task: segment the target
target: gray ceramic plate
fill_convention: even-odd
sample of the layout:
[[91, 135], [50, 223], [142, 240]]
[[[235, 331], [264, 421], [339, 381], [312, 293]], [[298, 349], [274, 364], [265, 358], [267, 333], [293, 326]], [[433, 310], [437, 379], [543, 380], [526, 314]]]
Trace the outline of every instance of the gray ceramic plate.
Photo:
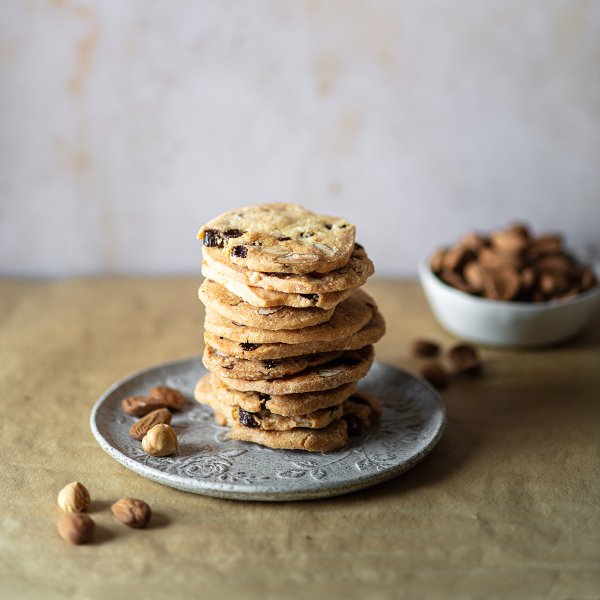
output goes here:
[[[214, 424], [211, 409], [193, 401], [193, 390], [196, 382], [206, 371], [198, 357], [154, 366], [126, 377], [109, 388], [95, 404], [91, 414], [91, 430], [103, 449], [113, 458], [134, 472], [165, 485], [193, 493], [240, 500], [285, 501], [335, 496], [371, 486], [390, 479], [410, 469], [430, 452], [443, 432], [446, 416], [441, 398], [428, 384], [413, 375], [376, 361], [369, 373], [359, 384], [360, 389], [374, 393], [383, 402], [383, 414], [379, 422], [343, 450], [327, 453], [269, 449], [253, 444], [226, 439], [228, 428]], [[142, 451], [140, 442], [129, 438], [128, 429], [135, 419], [123, 413], [120, 408], [121, 399], [130, 395], [144, 395], [153, 385], [168, 385], [180, 390], [189, 398], [185, 409], [173, 415], [172, 424], [178, 434], [181, 449], [177, 456], [160, 458], [148, 455]]]

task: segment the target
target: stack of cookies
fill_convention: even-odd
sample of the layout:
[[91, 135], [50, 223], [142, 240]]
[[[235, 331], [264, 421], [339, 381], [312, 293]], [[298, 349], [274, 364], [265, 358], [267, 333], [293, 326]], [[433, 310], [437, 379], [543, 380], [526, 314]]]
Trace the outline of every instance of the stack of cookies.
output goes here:
[[197, 382], [194, 398], [213, 408], [217, 424], [230, 426], [230, 438], [277, 448], [329, 451], [345, 446], [349, 436], [370, 425], [380, 411], [376, 399], [355, 391], [355, 383], [367, 374], [373, 360], [373, 344], [384, 334], [385, 324], [372, 298], [359, 288], [375, 270], [361, 245], [355, 243], [355, 227], [343, 219], [317, 215], [299, 206], [290, 204], [266, 204], [238, 209], [221, 215], [205, 225], [197, 236], [204, 241], [202, 271], [205, 278], [199, 290], [199, 297], [206, 307], [204, 364], [210, 372]]

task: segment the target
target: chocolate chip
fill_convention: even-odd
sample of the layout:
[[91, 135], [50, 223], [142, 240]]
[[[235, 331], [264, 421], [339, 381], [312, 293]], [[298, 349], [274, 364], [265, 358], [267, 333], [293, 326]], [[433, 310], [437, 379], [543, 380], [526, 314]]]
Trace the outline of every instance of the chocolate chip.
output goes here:
[[300, 236], [300, 237], [305, 239], [311, 237], [315, 235], [314, 232], [302, 232]]
[[343, 229], [347, 227], [348, 225], [345, 223], [343, 223], [338, 226], [341, 229]]
[[355, 241], [354, 249], [355, 251], [359, 250], [363, 250], [365, 248], [362, 245], [356, 242]]
[[209, 247], [223, 247], [223, 239], [219, 230], [213, 229], [204, 229], [203, 245]]
[[352, 437], [358, 436], [362, 433], [363, 427], [363, 423], [358, 416], [349, 414], [344, 417], [347, 423], [347, 427], [348, 435]]
[[243, 351], [252, 351], [256, 349], [261, 345], [247, 342], [239, 344]]
[[237, 238], [242, 236], [244, 232], [238, 229], [231, 229], [224, 231], [222, 235], [226, 238]]
[[315, 293], [308, 293], [304, 294], [300, 294], [300, 296], [316, 304], [318, 302], [319, 298], [319, 294]]
[[239, 246], [234, 246], [231, 251], [231, 256], [237, 257], [240, 258], [246, 258], [247, 256], [248, 251], [246, 247], [242, 245], [237, 245]]
[[288, 241], [292, 239], [291, 237], [285, 236], [282, 236], [277, 238], [277, 240], [281, 242], [286, 241]]
[[333, 225], [329, 223], [325, 223], [324, 225], [326, 229], [330, 230], [332, 229]]
[[412, 342], [412, 350], [413, 354], [419, 357], [430, 357], [439, 355], [440, 348], [438, 344], [434, 342], [427, 340], [421, 339], [417, 339]]
[[258, 396], [259, 400], [263, 401], [267, 401], [271, 399], [271, 397], [269, 394], [263, 393], [258, 393]]
[[268, 360], [263, 360], [262, 362], [266, 369], [270, 369], [274, 368], [280, 364], [280, 361], [267, 359]]
[[240, 407], [238, 413], [238, 417], [240, 424], [250, 428], [258, 428], [259, 426], [258, 422], [255, 419], [253, 415], [249, 412]]

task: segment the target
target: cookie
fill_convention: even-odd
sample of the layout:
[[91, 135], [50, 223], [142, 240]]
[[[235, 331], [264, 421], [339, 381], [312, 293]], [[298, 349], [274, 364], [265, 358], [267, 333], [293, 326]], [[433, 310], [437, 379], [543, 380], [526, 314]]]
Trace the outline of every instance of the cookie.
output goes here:
[[298, 308], [316, 307], [324, 309], [331, 309], [354, 293], [356, 288], [332, 292], [299, 294], [281, 292], [248, 285], [242, 282], [229, 279], [218, 270], [203, 261], [202, 266], [202, 273], [204, 277], [224, 287], [233, 294], [239, 297], [252, 306], [261, 307], [269, 307], [288, 306]]
[[355, 350], [377, 342], [385, 334], [385, 322], [379, 311], [375, 313], [371, 320], [361, 329], [355, 333], [345, 337], [328, 341], [307, 342], [298, 344], [274, 343], [259, 344], [236, 341], [205, 331], [204, 336], [205, 343], [220, 353], [232, 357], [254, 360], [276, 359], [320, 352]]
[[371, 394], [360, 392], [355, 392], [348, 397], [343, 406], [344, 412], [344, 418], [347, 422], [348, 434], [351, 437], [361, 434], [364, 430], [372, 425], [374, 421], [380, 417], [382, 408], [380, 402]]
[[223, 317], [214, 310], [207, 308], [205, 322], [205, 330], [219, 336], [245, 344], [268, 343], [300, 344], [310, 342], [331, 341], [350, 336], [363, 328], [372, 318], [376, 310], [376, 305], [372, 298], [362, 290], [357, 290], [352, 296], [338, 305], [328, 322], [296, 330], [282, 330], [276, 331], [249, 327]]
[[344, 352], [340, 357], [328, 363], [307, 369], [298, 374], [277, 379], [259, 380], [254, 381], [230, 378], [226, 382], [228, 387], [242, 391], [254, 391], [269, 394], [287, 394], [308, 392], [331, 389], [347, 383], [356, 381], [366, 375], [369, 370], [374, 358], [373, 346], [368, 346], [360, 350]]
[[355, 244], [354, 249], [348, 261], [344, 266], [324, 274], [319, 273], [297, 274], [255, 271], [229, 263], [221, 262], [210, 253], [205, 252], [203, 261], [221, 276], [226, 279], [251, 286], [260, 287], [268, 290], [300, 294], [327, 293], [357, 288], [364, 284], [374, 272], [373, 264], [360, 244]]
[[262, 429], [248, 427], [238, 424], [233, 425], [229, 433], [231, 439], [256, 443], [265, 446], [276, 449], [291, 449], [304, 450], [312, 452], [326, 452], [338, 449], [346, 445], [348, 438], [346, 420], [340, 419], [321, 429], [296, 428], [289, 431], [266, 431]]
[[354, 247], [355, 227], [344, 219], [316, 214], [298, 205], [281, 203], [273, 203], [244, 207], [227, 212], [208, 222], [199, 232], [198, 238], [203, 240], [205, 255], [221, 262], [230, 263], [255, 271], [299, 274], [312, 272], [325, 273], [343, 266], [347, 263]]
[[249, 304], [230, 292], [224, 287], [205, 278], [199, 289], [199, 298], [207, 308], [215, 311], [225, 318], [247, 326], [270, 330], [293, 329], [298, 329], [323, 323], [329, 320], [333, 315], [334, 309], [324, 310], [320, 308], [296, 308], [284, 306], [272, 307], [262, 307], [258, 308]]
[[273, 413], [284, 416], [290, 416], [309, 413], [324, 408], [341, 404], [353, 393], [355, 386], [353, 382], [328, 390], [294, 394], [274, 395], [251, 391], [239, 391], [227, 387], [227, 380], [221, 379], [217, 374], [213, 373], [199, 380], [195, 392], [195, 398], [208, 388], [200, 386], [210, 385], [214, 396], [220, 402], [231, 405], [237, 405], [251, 412], [257, 412], [265, 408]]
[[254, 412], [248, 411], [242, 407], [221, 402], [212, 392], [210, 384], [206, 386], [201, 385], [196, 397], [197, 401], [211, 407], [215, 413], [215, 420], [218, 424], [231, 426], [237, 423], [250, 427], [259, 428], [266, 430], [288, 431], [293, 428], [302, 427], [314, 429], [323, 428], [344, 415], [344, 406], [340, 404], [314, 411], [310, 413], [291, 416], [284, 416], [273, 413], [264, 408]]
[[310, 367], [326, 363], [340, 356], [342, 352], [332, 352], [309, 354], [301, 356], [281, 359], [247, 360], [223, 355], [206, 345], [203, 356], [203, 363], [207, 369], [224, 378], [231, 378], [251, 380], [280, 378], [298, 373]]

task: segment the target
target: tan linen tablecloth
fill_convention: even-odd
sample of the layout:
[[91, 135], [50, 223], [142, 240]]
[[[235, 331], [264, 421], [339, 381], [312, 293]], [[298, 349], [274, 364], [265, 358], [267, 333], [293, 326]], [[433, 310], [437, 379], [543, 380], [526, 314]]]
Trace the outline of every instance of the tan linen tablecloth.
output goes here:
[[[347, 496], [309, 502], [271, 503], [228, 501], [184, 493], [144, 479], [112, 460], [95, 442], [88, 425], [91, 406], [109, 384], [135, 370], [168, 360], [201, 353], [203, 308], [196, 298], [199, 279], [113, 279], [54, 282], [0, 281], [0, 319], [1, 459], [0, 598], [47, 598], [459, 598], [600, 599], [600, 321], [572, 344], [544, 351], [515, 352], [484, 349], [485, 373], [481, 378], [456, 380], [443, 394], [448, 410], [448, 429], [437, 447], [423, 462], [396, 480]], [[453, 339], [434, 322], [416, 282], [377, 281], [368, 284], [388, 322], [388, 333], [377, 347], [378, 358], [403, 368], [417, 369], [419, 362], [410, 356], [409, 343], [415, 336], [428, 336], [449, 344]], [[71, 548], [56, 533], [58, 489], [74, 479], [85, 483], [94, 498], [91, 514], [98, 526], [94, 544]], [[156, 512], [151, 528], [141, 531], [128, 529], [114, 520], [108, 506], [124, 495], [146, 499]]]

